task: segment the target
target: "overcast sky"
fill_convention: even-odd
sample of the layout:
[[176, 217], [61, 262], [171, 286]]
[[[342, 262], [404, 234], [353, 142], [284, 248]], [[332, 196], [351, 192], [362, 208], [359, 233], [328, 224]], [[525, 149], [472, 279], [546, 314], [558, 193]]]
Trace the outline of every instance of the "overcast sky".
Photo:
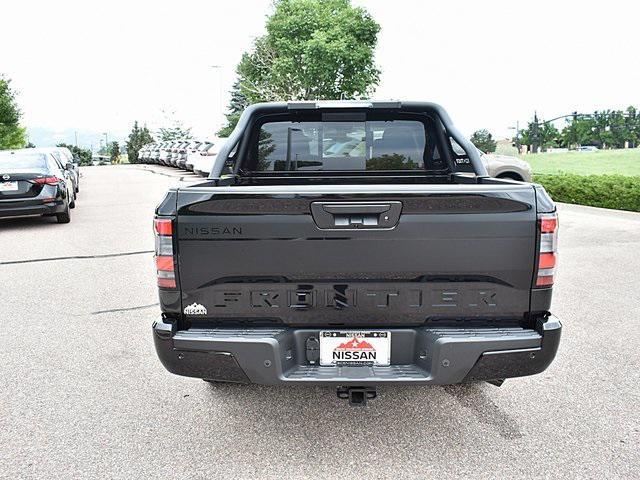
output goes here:
[[[52, 129], [106, 131], [115, 136], [127, 134], [135, 118], [155, 129], [173, 115], [199, 135], [211, 134], [220, 126], [222, 106], [226, 105], [236, 63], [255, 37], [264, 33], [264, 21], [271, 9], [271, 0], [187, 1], [138, 0], [80, 1], [65, 0], [47, 1], [22, 0], [3, 3], [3, 17], [0, 29], [0, 71], [13, 80], [27, 126]], [[464, 132], [487, 127], [496, 135], [506, 135], [518, 119], [522, 125], [537, 111], [546, 119], [571, 112], [640, 105], [640, 3], [628, 1], [484, 1], [354, 0], [354, 4], [365, 6], [381, 26], [376, 59], [383, 76], [374, 98], [424, 100], [441, 103]]]

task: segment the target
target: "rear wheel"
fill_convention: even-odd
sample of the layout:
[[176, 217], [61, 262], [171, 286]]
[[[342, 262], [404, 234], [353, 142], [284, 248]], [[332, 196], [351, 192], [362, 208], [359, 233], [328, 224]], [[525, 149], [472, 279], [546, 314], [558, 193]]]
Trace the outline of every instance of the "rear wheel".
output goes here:
[[64, 211], [60, 213], [56, 213], [57, 222], [60, 223], [70, 223], [70, 205], [67, 203], [66, 207]]
[[512, 172], [505, 172], [498, 175], [497, 178], [502, 178], [515, 180], [519, 181], [523, 181], [523, 179], [519, 174]]

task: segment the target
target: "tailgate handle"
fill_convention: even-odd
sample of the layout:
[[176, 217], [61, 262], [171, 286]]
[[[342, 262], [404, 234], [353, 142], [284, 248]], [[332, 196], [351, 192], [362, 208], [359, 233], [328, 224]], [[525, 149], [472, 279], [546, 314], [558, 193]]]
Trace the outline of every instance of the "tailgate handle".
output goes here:
[[312, 202], [311, 207], [312, 214], [317, 226], [321, 229], [387, 229], [395, 227], [398, 222], [402, 208], [401, 202], [397, 201], [391, 201], [382, 203], [368, 202]]
[[332, 214], [344, 215], [359, 214], [363, 215], [366, 214], [378, 214], [386, 212], [391, 208], [391, 204], [324, 204], [322, 209]]

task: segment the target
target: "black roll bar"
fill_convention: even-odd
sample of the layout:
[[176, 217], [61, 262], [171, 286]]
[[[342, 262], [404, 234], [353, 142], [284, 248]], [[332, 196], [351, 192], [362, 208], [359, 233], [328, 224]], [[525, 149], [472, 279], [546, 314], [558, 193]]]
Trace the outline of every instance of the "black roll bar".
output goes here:
[[285, 113], [299, 111], [308, 111], [314, 109], [326, 109], [334, 111], [338, 109], [395, 109], [417, 113], [431, 113], [437, 115], [445, 129], [447, 135], [454, 139], [457, 143], [463, 149], [470, 160], [475, 172], [478, 177], [484, 177], [488, 175], [475, 146], [457, 130], [447, 112], [440, 105], [429, 102], [368, 101], [347, 100], [345, 101], [301, 102], [277, 102], [253, 104], [244, 110], [235, 128], [217, 155], [208, 179], [213, 180], [220, 180], [225, 165], [231, 153], [242, 139], [244, 133], [253, 121], [255, 117], [266, 114]]

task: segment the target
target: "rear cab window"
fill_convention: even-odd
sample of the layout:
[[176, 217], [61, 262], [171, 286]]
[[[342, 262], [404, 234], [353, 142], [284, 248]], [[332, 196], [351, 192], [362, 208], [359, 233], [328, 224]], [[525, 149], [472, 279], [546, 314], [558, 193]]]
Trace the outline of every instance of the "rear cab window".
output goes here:
[[355, 122], [272, 122], [266, 123], [260, 128], [257, 152], [258, 160], [254, 167], [256, 171], [352, 171], [375, 170], [423, 170], [426, 142], [425, 128], [421, 122], [408, 120], [389, 120], [387, 121]]
[[259, 118], [245, 137], [239, 149], [238, 159], [240, 163], [237, 170], [241, 177], [262, 177], [331, 176], [394, 175], [425, 176], [425, 174], [439, 175], [448, 174], [452, 170], [440, 152], [436, 123], [430, 116], [397, 112], [392, 114], [349, 112], [318, 112], [305, 115], [265, 115]]

